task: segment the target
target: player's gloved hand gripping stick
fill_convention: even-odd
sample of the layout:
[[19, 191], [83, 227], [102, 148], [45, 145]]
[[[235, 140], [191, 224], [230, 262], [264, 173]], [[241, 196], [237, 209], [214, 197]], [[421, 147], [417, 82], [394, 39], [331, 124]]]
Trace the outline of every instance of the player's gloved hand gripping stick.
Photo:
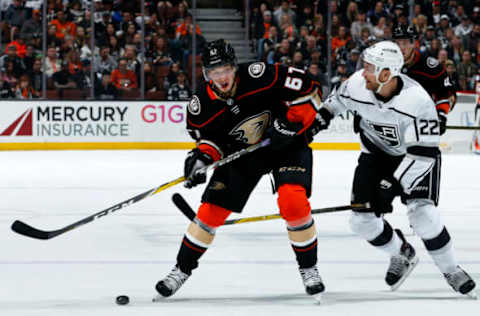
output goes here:
[[[170, 187], [185, 181], [185, 177], [182, 176], [145, 192], [137, 195], [125, 201], [119, 203], [106, 209], [91, 215], [76, 222], [57, 230], [49, 231], [40, 230], [29, 225], [21, 221], [17, 220], [12, 224], [11, 229], [17, 233], [25, 236], [37, 239], [47, 240], [77, 228], [104, 216], [108, 215], [130, 205], [160, 192]], [[265, 139], [265, 140], [234, 153], [205, 167], [201, 172], [209, 171], [226, 164], [260, 148], [268, 146], [270, 143], [270, 139]]]

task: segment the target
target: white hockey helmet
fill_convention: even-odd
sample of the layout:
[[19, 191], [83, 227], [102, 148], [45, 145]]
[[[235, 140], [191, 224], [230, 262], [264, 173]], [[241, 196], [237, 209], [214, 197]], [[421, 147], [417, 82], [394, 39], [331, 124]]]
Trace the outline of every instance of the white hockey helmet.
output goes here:
[[[365, 49], [363, 59], [366, 62], [375, 66], [375, 76], [377, 81], [380, 85], [376, 92], [378, 92], [384, 84], [388, 82], [392, 78], [399, 75], [403, 66], [404, 62], [403, 55], [398, 45], [391, 41], [382, 41], [371, 46]], [[383, 83], [379, 82], [378, 78], [380, 73], [384, 69], [390, 69], [390, 77]]]

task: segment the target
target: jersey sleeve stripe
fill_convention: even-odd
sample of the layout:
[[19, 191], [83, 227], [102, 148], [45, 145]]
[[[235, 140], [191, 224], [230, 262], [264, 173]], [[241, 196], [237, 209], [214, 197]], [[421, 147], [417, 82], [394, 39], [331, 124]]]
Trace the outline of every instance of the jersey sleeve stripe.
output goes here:
[[418, 130], [417, 126], [416, 117], [407, 113], [405, 113], [394, 108], [392, 108], [392, 110], [398, 113], [409, 117], [413, 119], [413, 123], [415, 127], [415, 133], [417, 142], [420, 141], [419, 134], [418, 135]]
[[445, 70], [444, 68], [441, 72], [435, 75], [433, 75], [423, 72], [415, 70], [412, 71], [412, 73], [418, 74], [428, 78], [435, 79], [439, 77], [443, 74], [444, 74]]
[[203, 123], [201, 124], [196, 124], [190, 121], [192, 120], [188, 119], [188, 124], [194, 127], [199, 128], [203, 127], [212, 121], [217, 117], [224, 112], [225, 112], [226, 108], [224, 108], [218, 112], [209, 119]]
[[267, 86], [256, 90], [245, 93], [237, 97], [237, 100], [239, 100], [250, 95], [269, 89], [275, 84], [278, 79], [278, 64], [276, 64], [275, 67], [275, 77], [271, 84], [270, 84]]

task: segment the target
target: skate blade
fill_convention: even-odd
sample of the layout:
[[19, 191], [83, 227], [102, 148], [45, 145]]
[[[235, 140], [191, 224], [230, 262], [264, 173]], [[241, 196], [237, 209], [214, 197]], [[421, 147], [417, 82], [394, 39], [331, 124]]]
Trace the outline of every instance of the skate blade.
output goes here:
[[466, 294], [465, 295], [472, 299], [477, 300], [478, 300], [478, 296], [476, 292], [472, 290], [472, 291]]
[[321, 304], [323, 300], [323, 297], [322, 293], [318, 293], [310, 296], [315, 300], [316, 304]]
[[408, 269], [406, 272], [398, 282], [392, 286], [391, 287], [391, 291], [396, 291], [403, 283], [413, 270], [415, 268], [419, 261], [419, 257], [417, 256], [415, 256]]
[[157, 302], [164, 301], [165, 299], [165, 297], [164, 297], [159, 294], [156, 295], [156, 296], [152, 298], [152, 302]]

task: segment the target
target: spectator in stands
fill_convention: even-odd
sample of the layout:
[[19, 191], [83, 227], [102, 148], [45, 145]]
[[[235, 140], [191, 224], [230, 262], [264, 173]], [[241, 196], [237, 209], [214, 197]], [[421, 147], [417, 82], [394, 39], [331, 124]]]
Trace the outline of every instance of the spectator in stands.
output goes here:
[[109, 44], [110, 52], [111, 56], [116, 60], [117, 60], [122, 56], [124, 55], [124, 50], [119, 44], [118, 40], [116, 36], [110, 36], [109, 40]]
[[428, 24], [431, 25], [437, 25], [440, 23], [441, 13], [440, 1], [435, 0], [435, 1], [432, 2], [432, 12], [430, 15], [431, 19], [430, 17]]
[[115, 59], [110, 55], [110, 47], [108, 46], [104, 46], [100, 48], [99, 54], [95, 59], [94, 71], [98, 73], [108, 73], [110, 74], [116, 67], [117, 69], [117, 63]]
[[367, 17], [369, 20], [373, 25], [377, 25], [382, 17], [386, 19], [388, 15], [387, 13], [384, 9], [384, 5], [383, 1], [376, 1], [374, 9], [370, 9], [367, 14]]
[[11, 88], [14, 89], [16, 88], [17, 80], [19, 76], [15, 73], [15, 69], [14, 64], [12, 60], [7, 59], [4, 65], [5, 65], [2, 73], [2, 77], [0, 79], [1, 81], [5, 81], [8, 82]]
[[164, 85], [164, 89], [168, 91], [169, 87], [170, 87], [175, 83], [177, 83], [177, 77], [178, 73], [181, 69], [180, 70], [180, 65], [177, 63], [173, 63], [170, 67], [169, 71], [166, 78], [165, 77]]
[[23, 62], [25, 66], [25, 70], [28, 71], [32, 69], [37, 55], [35, 52], [33, 45], [29, 44], [28, 44], [26, 49], [26, 53], [24, 59], [23, 57]]
[[67, 63], [68, 70], [69, 72], [72, 76], [77, 76], [78, 72], [82, 70], [82, 63], [80, 59], [80, 55], [79, 55], [78, 51], [72, 48], [65, 56], [65, 60]]
[[280, 60], [283, 56], [289, 57], [291, 54], [291, 47], [290, 43], [287, 39], [283, 39], [278, 47], [275, 48], [275, 50], [270, 51], [267, 57], [267, 62], [270, 64], [274, 64], [281, 61]]
[[143, 62], [143, 58], [139, 57], [137, 57], [135, 46], [131, 45], [126, 45], [125, 48], [125, 52], [123, 57], [126, 59], [127, 63], [127, 68], [135, 73], [138, 79], [140, 75], [140, 71], [142, 62]]
[[11, 3], [4, 15], [5, 21], [10, 27], [10, 33], [9, 40], [12, 41], [13, 39], [13, 33], [20, 30], [23, 25], [27, 19], [28, 15], [28, 10], [24, 6], [23, 2], [20, 0], [13, 0], [12, 5]]
[[358, 40], [360, 38], [362, 30], [367, 27], [371, 35], [373, 32], [373, 27], [371, 23], [367, 21], [366, 20], [366, 15], [364, 11], [360, 10], [359, 10], [355, 18], [355, 21], [352, 23], [350, 31], [352, 39], [354, 40]]
[[291, 21], [291, 18], [287, 15], [282, 15], [282, 20], [280, 24], [280, 31], [282, 35], [283, 38], [287, 38], [292, 43], [296, 35], [296, 29]]
[[39, 58], [35, 58], [32, 68], [27, 68], [27, 73], [30, 79], [31, 83], [32, 86], [35, 91], [41, 92], [43, 89], [42, 82], [43, 78], [42, 67], [42, 61], [41, 57]]
[[[15, 86], [13, 89], [8, 81], [0, 80], [0, 99], [11, 99], [15, 98], [15, 90], [14, 92]], [[3, 70], [0, 70], [0, 79], [3, 78]]]
[[457, 65], [461, 63], [464, 50], [465, 50], [462, 43], [460, 38], [458, 36], [454, 36], [452, 39], [450, 47], [447, 49], [449, 54], [449, 59], [452, 59], [456, 64]]
[[127, 68], [127, 59], [122, 57], [119, 61], [117, 69], [114, 69], [111, 75], [111, 80], [112, 82], [118, 90], [129, 91], [133, 89], [137, 89], [138, 85], [137, 84], [137, 78], [134, 72]]
[[51, 24], [48, 26], [47, 35], [47, 46], [50, 47], [48, 46], [60, 47], [62, 43], [62, 41], [56, 37], [57, 30], [57, 26], [53, 24]]
[[74, 37], [76, 33], [76, 24], [66, 20], [66, 16], [64, 11], [60, 10], [59, 9], [56, 13], [57, 18], [52, 21], [51, 24], [55, 25], [57, 28], [56, 35], [57, 39], [63, 40], [66, 35], [68, 34]]
[[[193, 26], [192, 21], [192, 17], [191, 15], [187, 15], [183, 22], [177, 27], [175, 36], [177, 40], [179, 40], [183, 37], [188, 35], [189, 33], [189, 26]], [[197, 36], [200, 35], [201, 35], [201, 30], [197, 23], [196, 28], [196, 32]]]
[[[385, 35], [385, 30], [387, 27], [386, 19], [385, 17], [381, 17], [378, 21], [378, 24], [373, 27], [373, 35], [377, 37], [378, 38], [386, 38]], [[364, 29], [365, 31], [365, 29], [366, 28], [362, 29], [362, 34]]]
[[461, 90], [459, 83], [458, 73], [456, 72], [456, 68], [454, 62], [450, 59], [445, 62], [445, 63], [447, 74], [449, 75], [450, 81], [453, 86], [455, 91]]
[[474, 89], [474, 83], [472, 79], [477, 74], [478, 68], [471, 60], [471, 54], [469, 50], [465, 50], [462, 55], [462, 62], [457, 65], [457, 71], [459, 79], [459, 84], [462, 90], [470, 91]]
[[62, 68], [62, 62], [58, 57], [57, 52], [55, 47], [52, 46], [48, 48], [47, 53], [47, 57], [45, 63], [46, 68], [45, 72], [47, 76], [48, 77], [52, 77], [54, 73], [59, 72]]
[[168, 92], [167, 99], [171, 101], [188, 101], [191, 99], [192, 95], [191, 91], [186, 80], [186, 76], [184, 72], [180, 70], [177, 75], [177, 83], [175, 83], [169, 88]]
[[448, 54], [447, 50], [443, 49], [440, 49], [436, 58], [437, 58], [438, 62], [444, 65], [448, 59]]
[[463, 38], [464, 46], [467, 49], [471, 51], [475, 51], [477, 46], [477, 44], [480, 40], [480, 23], [475, 23], [472, 28], [472, 32], [471, 32], [466, 36]]
[[254, 37], [258, 39], [264, 39], [268, 38], [269, 30], [270, 26], [277, 26], [277, 25], [272, 19], [272, 15], [271, 11], [267, 10], [266, 9], [263, 13], [263, 17], [258, 19], [257, 20], [254, 27]]
[[152, 64], [149, 62], [145, 62], [144, 65], [144, 82], [145, 94], [147, 94], [147, 92], [153, 92], [159, 90], [157, 86], [157, 77], [154, 71]]
[[22, 26], [20, 34], [28, 41], [33, 37], [33, 34], [42, 34], [42, 26], [41, 15], [40, 10], [36, 9], [35, 8], [32, 12], [32, 18], [25, 21], [25, 22]]
[[341, 18], [344, 26], [348, 28], [350, 28], [353, 22], [354, 22], [358, 15], [359, 11], [358, 4], [354, 1], [350, 1], [348, 4], [344, 14], [343, 14]]
[[28, 75], [22, 75], [19, 80], [19, 82], [15, 90], [15, 98], [18, 99], [29, 99], [36, 98], [40, 97], [40, 96], [39, 92], [34, 89], [31, 84]]
[[259, 43], [262, 41], [263, 45], [258, 47], [258, 60], [264, 60], [266, 55], [268, 55], [270, 51], [273, 51], [280, 43], [282, 39], [281, 38], [278, 33], [278, 30], [276, 26], [271, 26], [269, 29], [269, 34], [267, 39], [260, 39]]
[[13, 35], [13, 41], [8, 44], [7, 44], [5, 52], [6, 51], [7, 52], [9, 47], [11, 46], [15, 46], [16, 50], [16, 55], [21, 58], [23, 59], [25, 57], [26, 51], [26, 45], [23, 37], [17, 32], [16, 31]]
[[[188, 30], [188, 34], [184, 36], [182, 36], [181, 41], [181, 46], [183, 49], [183, 66], [184, 68], [189, 66], [189, 65], [188, 61], [192, 53], [193, 41], [192, 37], [193, 33], [193, 26], [194, 25], [190, 24]], [[201, 54], [202, 54], [203, 50], [206, 45], [207, 41], [206, 40], [202, 35], [198, 34], [196, 36], [196, 54], [197, 56]]]
[[296, 18], [296, 28], [298, 29], [302, 26], [312, 26], [315, 18], [315, 15], [312, 6], [308, 4], [304, 6], [304, 8], [299, 13]]
[[295, 23], [296, 14], [295, 13], [290, 7], [289, 1], [285, 0], [282, 0], [281, 3], [280, 7], [276, 10], [275, 10], [273, 14], [276, 24], [279, 25], [281, 24], [283, 15], [288, 15], [293, 23]]
[[55, 88], [58, 92], [59, 97], [62, 99], [64, 94], [64, 90], [67, 89], [73, 89], [77, 88], [77, 86], [72, 75], [70, 73], [68, 69], [68, 62], [64, 61], [61, 70], [54, 73], [52, 77], [53, 84], [54, 90]]
[[454, 28], [454, 31], [457, 36], [463, 37], [468, 36], [473, 29], [473, 26], [468, 16], [467, 17], [466, 15], [462, 17], [461, 23]]
[[346, 47], [347, 43], [351, 41], [351, 37], [348, 35], [346, 27], [342, 26], [339, 28], [339, 32], [338, 35], [332, 38], [331, 49], [332, 47], [332, 54], [335, 59], [335, 57], [336, 53], [340, 51], [343, 47]]
[[359, 62], [360, 50], [356, 48], [355, 48], [350, 51], [349, 57], [347, 61], [347, 71], [348, 75], [349, 75], [355, 72], [357, 69]]
[[[92, 86], [91, 73], [92, 68], [91, 67], [91, 63], [89, 59], [84, 59], [82, 60], [81, 61], [81, 68], [79, 68], [73, 76], [74, 79], [78, 88], [82, 90], [82, 91], [86, 96], [86, 94], [90, 95], [89, 91]], [[94, 77], [93, 81], [94, 79], [95, 81], [95, 75]]]
[[116, 100], [118, 97], [118, 91], [112, 82], [111, 79], [110, 73], [103, 73], [102, 76], [101, 81], [97, 82], [95, 90], [95, 97], [96, 99], [105, 100]]
[[158, 37], [155, 41], [155, 45], [153, 51], [149, 53], [149, 61], [152, 62], [155, 67], [164, 66], [170, 66], [174, 62], [168, 46], [168, 41], [166, 37]]
[[302, 54], [301, 51], [298, 50], [294, 52], [292, 60], [292, 66], [296, 68], [301, 69], [303, 70], [305, 67], [304, 59]]
[[435, 30], [434, 26], [430, 25], [427, 28], [426, 34], [423, 37], [420, 44], [420, 52], [423, 53], [429, 49], [431, 42], [435, 37]]
[[17, 55], [16, 46], [14, 45], [9, 45], [5, 55], [3, 55], [0, 59], [0, 68], [4, 68], [7, 69], [7, 63], [11, 61], [13, 69], [12, 71], [15, 75], [17, 78], [24, 73], [25, 69], [25, 66], [22, 59]]

